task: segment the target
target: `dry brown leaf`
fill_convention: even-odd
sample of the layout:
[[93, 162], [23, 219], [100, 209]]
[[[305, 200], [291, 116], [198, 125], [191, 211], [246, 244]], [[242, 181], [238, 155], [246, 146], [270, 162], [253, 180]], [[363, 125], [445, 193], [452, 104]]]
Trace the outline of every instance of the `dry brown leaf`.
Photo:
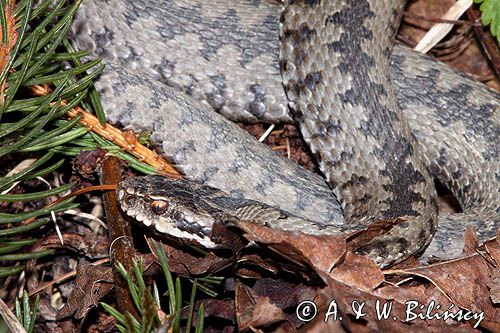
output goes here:
[[409, 273], [417, 274], [427, 279], [446, 293], [454, 303], [458, 306], [475, 311], [484, 311], [487, 317], [491, 319], [496, 318], [500, 320], [500, 314], [492, 306], [489, 292], [487, 285], [490, 276], [492, 272], [491, 267], [480, 254], [436, 264], [426, 267], [405, 270]]
[[[230, 265], [235, 260], [218, 257], [214, 254], [210, 253], [204, 257], [196, 257], [191, 254], [162, 243], [162, 245], [166, 253], [170, 271], [182, 276], [192, 277], [193, 275], [212, 274]], [[146, 239], [152, 253], [154, 254], [153, 248], [150, 243], [150, 239]], [[144, 257], [147, 258], [148, 254]]]
[[[401, 281], [401, 286], [392, 285], [385, 282], [380, 270], [369, 259], [347, 252], [345, 259], [329, 273], [316, 269], [316, 271], [328, 286], [319, 292], [322, 297], [318, 313], [325, 319], [327, 312], [329, 321], [336, 322], [343, 318], [342, 325], [351, 331], [362, 332], [385, 331], [426, 332], [452, 331], [477, 332], [480, 327], [488, 329], [497, 328], [500, 317], [500, 310], [495, 307], [491, 300], [498, 291], [494, 286], [500, 284], [493, 272], [492, 260], [478, 254], [426, 267], [385, 271], [386, 274], [396, 274], [409, 279]], [[456, 320], [450, 319], [445, 321], [442, 316], [447, 309], [451, 313], [460, 313], [469, 319]], [[385, 306], [390, 308], [387, 319], [381, 319], [378, 310]], [[316, 321], [313, 325], [315, 330], [327, 329], [328, 323], [320, 323]], [[474, 244], [475, 235], [469, 232], [465, 240], [471, 239]], [[496, 243], [490, 243], [489, 248], [493, 253], [496, 249]], [[431, 282], [426, 284], [415, 284], [420, 281]], [[364, 315], [356, 318], [357, 313]], [[328, 312], [333, 309], [337, 312]], [[491, 291], [488, 289], [488, 281]]]
[[316, 289], [302, 284], [295, 284], [281, 280], [276, 280], [268, 278], [264, 278], [256, 281], [252, 289], [253, 294], [260, 296], [267, 296], [273, 304], [277, 305], [279, 308], [284, 309], [295, 306], [305, 300], [310, 300], [316, 298]]
[[485, 248], [487, 252], [495, 263], [497, 267], [500, 267], [500, 251], [499, 238], [496, 239], [485, 244]]
[[346, 245], [345, 236], [315, 236], [294, 232], [273, 229], [250, 222], [238, 221], [238, 226], [247, 233], [245, 237], [251, 241], [262, 243], [286, 258], [296, 263], [304, 265], [309, 265], [320, 271], [329, 272], [343, 257], [346, 251]]
[[246, 266], [252, 266], [250, 267], [238, 267], [236, 273], [240, 276], [244, 276], [242, 275], [248, 274], [257, 278], [261, 276], [260, 272], [257, 272], [252, 269], [255, 266], [268, 272], [275, 274], [279, 272], [280, 267], [276, 260], [271, 260], [267, 258], [264, 258], [256, 254], [247, 254], [237, 260], [239, 264], [243, 264]]
[[286, 321], [286, 316], [280, 308], [270, 302], [269, 297], [255, 295], [252, 290], [240, 283], [238, 283], [236, 287], [235, 303], [236, 307], [236, 316], [239, 330], [241, 331], [257, 327], [270, 325], [282, 321]]
[[494, 269], [490, 278], [488, 282], [488, 286], [490, 290], [491, 294], [491, 298], [492, 302], [496, 304], [500, 304], [500, 268], [495, 268], [497, 269]]
[[355, 255], [348, 251], [344, 262], [334, 269], [330, 275], [333, 276], [337, 279], [351, 286], [367, 290], [372, 290], [384, 282], [384, 276], [380, 268], [370, 259], [365, 256]]
[[334, 332], [338, 333], [355, 332], [362, 332], [357, 330], [352, 329], [348, 330], [343, 326], [344, 323], [340, 321], [330, 321], [324, 322], [323, 317], [318, 316], [307, 325], [298, 330], [298, 332], [311, 333], [315, 333]]
[[[325, 312], [330, 311], [327, 319], [331, 321], [335, 318], [339, 321], [342, 316], [342, 324], [358, 332], [433, 332], [461, 330], [463, 332], [475, 331], [469, 324], [461, 322], [446, 322], [442, 320], [425, 320], [415, 319], [411, 321], [407, 321], [414, 314], [418, 314], [417, 310], [410, 311], [407, 318], [407, 308], [413, 304], [407, 302], [414, 301], [419, 305], [431, 305], [423, 286], [404, 288], [393, 286], [388, 286], [372, 291], [363, 290], [355, 288], [326, 274], [322, 273], [322, 277], [327, 281], [328, 286], [321, 291], [323, 302], [327, 304]], [[336, 317], [332, 314], [334, 309], [337, 310]], [[386, 311], [384, 316], [384, 307]]]
[[80, 319], [84, 318], [93, 307], [97, 306], [100, 300], [112, 289], [113, 285], [112, 270], [108, 267], [88, 265], [82, 265], [77, 268], [76, 284], [67, 302], [60, 310], [57, 316], [57, 319], [61, 319], [70, 316], [74, 314], [75, 318]]
[[463, 251], [462, 253], [467, 256], [476, 253], [476, 249], [478, 248], [479, 244], [479, 242], [475, 231], [473, 227], [469, 226], [465, 229], [464, 236], [464, 246]]
[[[202, 303], [203, 304], [204, 310], [204, 318], [215, 317], [225, 319], [234, 323], [235, 317], [235, 313], [234, 302], [230, 300], [205, 299], [200, 301], [197, 301], [194, 308], [198, 309]], [[193, 314], [192, 323], [194, 326], [198, 321], [198, 313], [196, 310]], [[185, 319], [187, 318], [189, 313], [188, 308], [185, 308], [182, 313], [182, 318]]]
[[94, 180], [98, 171], [102, 168], [102, 163], [105, 157], [106, 157], [107, 151], [103, 149], [98, 148], [94, 150], [85, 150], [80, 152], [72, 161], [72, 168], [73, 172], [80, 176], [84, 179], [89, 180]]
[[103, 258], [108, 255], [109, 241], [106, 236], [100, 236], [89, 232], [83, 235], [68, 233], [61, 234], [61, 237], [65, 244], [61, 244], [60, 238], [55, 234], [40, 239], [32, 246], [31, 251], [35, 252], [36, 251], [48, 249], [57, 249], [62, 248], [76, 252], [79, 252], [85, 255], [86, 257], [94, 259]]
[[231, 250], [232, 253], [235, 254], [241, 251], [247, 244], [246, 240], [241, 237], [237, 232], [237, 231], [227, 227], [227, 225], [222, 221], [216, 221], [212, 227], [212, 231], [210, 236], [211, 240], [218, 244], [220, 249], [226, 249]]

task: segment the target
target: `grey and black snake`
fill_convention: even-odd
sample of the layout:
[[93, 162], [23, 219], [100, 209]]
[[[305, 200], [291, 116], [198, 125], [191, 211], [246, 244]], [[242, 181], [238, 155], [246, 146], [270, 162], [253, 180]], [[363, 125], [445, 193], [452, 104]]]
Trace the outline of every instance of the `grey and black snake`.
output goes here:
[[[421, 251], [430, 243], [426, 253], [446, 257], [457, 256], [461, 251], [465, 226], [475, 226], [480, 242], [494, 237], [500, 224], [499, 97], [495, 92], [446, 66], [392, 42], [406, 1], [397, 0], [317, 1], [288, 1], [284, 4], [271, 1], [213, 1], [179, 0], [175, 1], [87, 0], [77, 14], [73, 39], [78, 48], [91, 48], [109, 64], [97, 84], [110, 120], [138, 129], [151, 129], [153, 139], [190, 179], [220, 188], [229, 194], [188, 181], [176, 181], [152, 177], [131, 179], [122, 182], [118, 191], [123, 210], [148, 225], [155, 225], [158, 231], [181, 237], [196, 238], [205, 245], [211, 245], [207, 237], [215, 217], [225, 214], [278, 228], [316, 234], [332, 234], [363, 229], [375, 222], [401, 219], [390, 231], [358, 249], [383, 265], [392, 264]], [[328, 183], [276, 155], [210, 109], [236, 120], [289, 122], [291, 110]], [[438, 216], [433, 178], [437, 178], [452, 191], [462, 207], [464, 213]]]

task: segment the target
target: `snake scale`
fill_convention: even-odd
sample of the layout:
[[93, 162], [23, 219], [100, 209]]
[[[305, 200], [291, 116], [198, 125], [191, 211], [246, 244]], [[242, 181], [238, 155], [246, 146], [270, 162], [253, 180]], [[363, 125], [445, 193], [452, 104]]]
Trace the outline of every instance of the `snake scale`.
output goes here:
[[[87, 0], [79, 10], [73, 28], [75, 45], [79, 48], [91, 48], [109, 64], [97, 84], [110, 120], [137, 129], [152, 129], [152, 140], [161, 144], [164, 152], [192, 180], [220, 188], [226, 192], [188, 181], [175, 181], [156, 177], [134, 178], [123, 181], [118, 190], [122, 208], [147, 225], [154, 225], [158, 231], [180, 237], [193, 238], [208, 246], [211, 225], [221, 214], [265, 224], [272, 227], [315, 234], [332, 234], [363, 229], [375, 222], [399, 219], [390, 231], [358, 249], [382, 265], [392, 264], [421, 251], [431, 242], [424, 254], [451, 257], [460, 253], [466, 225], [475, 226], [480, 242], [496, 235], [500, 221], [498, 138], [500, 133], [499, 95], [449, 67], [392, 42], [406, 1], [397, 0], [321, 1], [240, 1], [236, 2], [183, 0], [171, 1]], [[290, 122], [292, 110], [327, 182], [276, 155], [211, 110], [213, 109], [233, 120]], [[433, 176], [448, 187], [462, 206], [462, 214], [437, 214]]]

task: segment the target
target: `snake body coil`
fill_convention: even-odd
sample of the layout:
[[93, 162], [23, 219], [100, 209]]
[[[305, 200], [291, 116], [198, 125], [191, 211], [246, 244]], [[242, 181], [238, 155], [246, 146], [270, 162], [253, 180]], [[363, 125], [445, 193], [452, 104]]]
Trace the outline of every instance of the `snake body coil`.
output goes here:
[[[105, 101], [111, 106], [110, 115], [122, 123], [135, 123], [147, 127], [136, 98], [123, 102], [118, 99], [135, 92], [148, 97], [152, 88], [155, 92], [145, 103], [146, 107], [167, 111], [154, 122], [156, 133], [167, 130], [178, 131], [164, 147], [165, 152], [183, 167], [186, 174], [229, 190], [239, 188], [233, 195], [246, 195], [310, 218], [290, 218], [293, 224], [270, 224], [274, 227], [309, 232], [317, 226], [325, 233], [361, 229], [374, 222], [399, 218], [403, 221], [362, 249], [382, 264], [389, 264], [402, 259], [426, 246], [435, 230], [436, 218], [435, 194], [430, 173], [450, 188], [462, 205], [464, 214], [441, 215], [436, 239], [429, 247], [453, 254], [460, 250], [462, 230], [468, 225], [476, 225], [481, 240], [494, 236], [499, 225], [498, 95], [466, 78], [460, 77], [462, 102], [458, 105], [448, 78], [460, 76], [446, 67], [397, 46], [389, 71], [389, 58], [393, 37], [404, 1], [294, 1], [285, 5], [282, 17], [282, 53], [281, 62], [285, 87], [292, 108], [300, 120], [303, 136], [320, 159], [320, 167], [341, 204], [345, 219], [339, 221], [338, 211], [330, 206], [333, 202], [317, 179], [281, 161], [276, 157], [249, 147], [244, 158], [240, 156], [245, 146], [235, 148], [236, 129], [226, 124], [221, 137], [203, 136], [205, 127], [215, 135], [218, 119], [182, 93], [175, 93], [153, 80], [158, 79], [199, 99], [225, 114], [241, 120], [242, 115], [233, 116], [238, 109], [252, 118], [270, 120], [274, 112], [282, 120], [288, 117], [284, 92], [269, 82], [279, 83], [277, 65], [277, 17], [272, 15], [278, 6], [242, 1], [225, 10], [217, 10], [228, 3], [216, 0], [207, 4], [198, 1], [166, 2], [163, 11], [146, 1], [111, 1], [113, 25], [96, 28], [91, 21], [107, 13], [102, 6], [86, 2], [84, 9], [85, 23], [76, 26], [98, 41], [93, 43], [84, 33], [76, 36], [77, 44], [87, 46], [89, 42], [111, 63], [110, 69], [101, 79]], [[279, 164], [286, 177], [298, 177], [290, 181], [272, 174], [272, 167], [254, 167], [250, 158], [270, 165]], [[232, 174], [218, 181], [220, 152], [225, 160], [232, 160], [228, 169]], [[194, 167], [195, 160], [186, 157], [190, 149], [197, 150], [204, 160], [201, 167]], [[151, 180], [150, 195], [161, 192], [156, 198], [172, 198], [171, 194], [152, 185], [161, 182]], [[190, 126], [200, 137], [199, 141], [182, 133]], [[121, 190], [141, 186], [140, 181], [128, 180]], [[133, 44], [138, 41], [150, 40], [148, 47]], [[315, 209], [319, 197], [325, 198], [321, 208]], [[226, 214], [231, 214], [230, 206], [220, 205]], [[241, 178], [247, 172], [253, 180]], [[263, 13], [255, 13], [256, 7], [263, 8]], [[268, 60], [272, 65], [259, 66]], [[231, 213], [238, 218], [239, 210]]]
[[363, 248], [378, 262], [391, 263], [419, 250], [428, 244], [436, 228], [437, 210], [432, 180], [421, 160], [407, 122], [399, 109], [389, 77], [389, 53], [392, 43], [383, 41], [392, 41], [395, 30], [391, 20], [396, 12], [401, 12], [405, 1], [392, 1], [392, 7], [375, 0], [366, 2], [338, 1], [321, 1], [310, 4], [295, 2], [287, 6], [283, 14], [282, 57], [284, 84], [304, 138], [311, 148], [312, 152], [318, 154], [320, 168], [342, 205], [347, 225], [358, 224], [368, 225], [379, 221], [403, 218], [405, 222], [394, 226], [389, 233], [374, 239]]

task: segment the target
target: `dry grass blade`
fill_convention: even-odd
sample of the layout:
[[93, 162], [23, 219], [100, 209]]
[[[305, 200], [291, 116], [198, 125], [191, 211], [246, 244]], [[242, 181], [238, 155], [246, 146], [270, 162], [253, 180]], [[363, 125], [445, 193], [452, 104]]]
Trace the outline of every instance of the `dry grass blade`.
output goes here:
[[0, 313], [9, 329], [12, 331], [10, 332], [26, 333], [26, 331], [22, 324], [19, 321], [15, 315], [4, 302], [0, 299]]
[[[425, 54], [444, 38], [453, 27], [453, 24], [445, 23], [438, 23], [431, 28], [428, 32], [420, 41], [414, 49]], [[441, 19], [448, 20], [455, 20], [459, 18], [472, 4], [472, 0], [458, 0], [448, 11]]]

